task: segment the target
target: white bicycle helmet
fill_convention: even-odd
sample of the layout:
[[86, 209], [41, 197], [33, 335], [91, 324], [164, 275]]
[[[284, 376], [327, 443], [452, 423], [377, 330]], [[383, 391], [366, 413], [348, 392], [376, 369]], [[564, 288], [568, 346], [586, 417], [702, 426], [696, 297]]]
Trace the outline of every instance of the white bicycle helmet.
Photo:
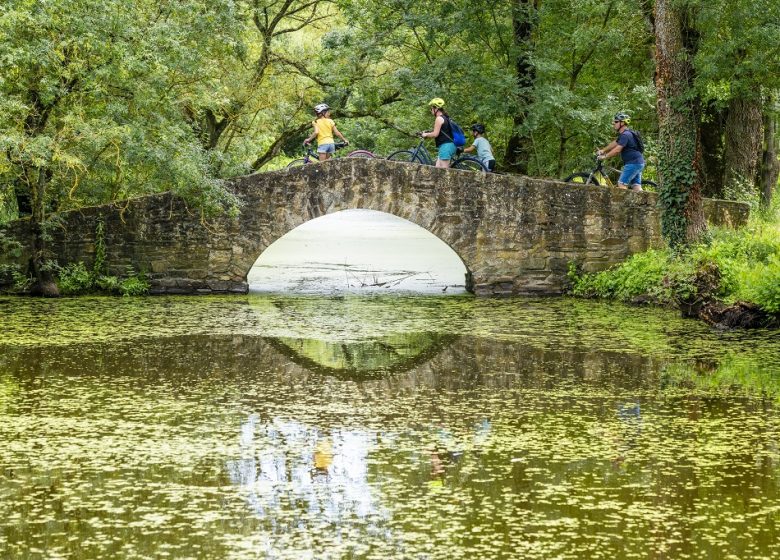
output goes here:
[[319, 115], [329, 110], [331, 108], [325, 103], [321, 103], [317, 105], [314, 108], [315, 113]]

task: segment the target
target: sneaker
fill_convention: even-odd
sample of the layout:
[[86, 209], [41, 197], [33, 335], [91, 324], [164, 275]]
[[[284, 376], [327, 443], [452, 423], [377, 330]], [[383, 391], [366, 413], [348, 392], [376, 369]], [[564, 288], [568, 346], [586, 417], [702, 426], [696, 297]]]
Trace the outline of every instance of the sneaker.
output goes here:
[[636, 192], [642, 192], [643, 190], [641, 186], [642, 185], [634, 185], [631, 187], [631, 191]]

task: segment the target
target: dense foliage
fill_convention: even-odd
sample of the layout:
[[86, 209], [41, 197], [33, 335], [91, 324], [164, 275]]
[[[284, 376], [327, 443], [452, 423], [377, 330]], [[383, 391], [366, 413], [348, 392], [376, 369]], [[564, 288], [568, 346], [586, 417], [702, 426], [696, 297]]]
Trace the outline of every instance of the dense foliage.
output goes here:
[[[238, 210], [238, 202], [222, 187], [224, 178], [282, 166], [299, 153], [301, 141], [310, 130], [311, 107], [322, 100], [332, 105], [340, 128], [355, 146], [385, 154], [414, 143], [413, 132], [432, 126], [424, 103], [433, 96], [446, 98], [448, 111], [462, 124], [485, 123], [501, 169], [538, 176], [559, 178], [590, 164], [594, 148], [611, 140], [610, 115], [626, 110], [647, 141], [648, 177], [660, 181], [666, 235], [674, 245], [701, 233], [696, 220], [700, 194], [769, 202], [778, 177], [776, 138], [780, 74], [780, 4], [771, 0], [639, 0], [576, 1], [570, 0], [452, 0], [434, 5], [404, 0], [138, 0], [7, 0], [0, 8], [0, 223], [30, 213], [35, 225], [36, 273], [46, 269], [46, 233], [52, 212], [172, 189], [205, 211]], [[684, 76], [671, 73], [673, 87], [667, 89], [664, 61], [684, 61]], [[676, 141], [681, 135], [693, 140], [681, 152]], [[674, 11], [671, 21], [659, 16], [664, 6]], [[680, 51], [660, 54], [668, 43]], [[667, 119], [669, 110], [686, 118]], [[679, 35], [680, 45], [664, 40]]]
[[570, 275], [573, 294], [586, 297], [600, 297], [629, 302], [641, 299], [667, 305], [672, 305], [695, 294], [697, 288], [695, 280], [698, 271], [707, 266], [717, 266], [718, 276], [717, 297], [728, 304], [740, 301], [753, 303], [768, 313], [780, 314], [780, 227], [777, 222], [755, 219], [750, 226], [740, 231], [725, 229], [713, 229], [709, 241], [698, 245], [681, 254], [665, 249], [636, 254], [620, 265], [604, 272], [580, 275], [573, 268]]
[[[10, 189], [23, 193], [46, 180], [48, 209], [68, 208], [172, 188], [204, 204], [220, 201], [219, 179], [282, 163], [294, 154], [307, 131], [311, 105], [323, 99], [333, 105], [341, 127], [354, 144], [383, 153], [411, 142], [410, 134], [431, 124], [423, 103], [433, 95], [445, 97], [451, 112], [462, 122], [484, 121], [500, 161], [514, 157], [505, 150], [513, 137], [525, 138], [525, 167], [532, 175], [559, 177], [588, 162], [594, 147], [610, 138], [609, 116], [617, 110], [630, 111], [634, 125], [652, 139], [656, 131], [652, 3], [617, 0], [606, 2], [450, 1], [434, 7], [404, 0], [290, 0], [283, 2], [253, 0], [122, 3], [114, 0], [9, 0], [0, 10], [0, 176], [4, 213], [9, 213]], [[743, 0], [723, 0], [703, 4], [687, 1], [700, 24], [695, 93], [703, 102], [727, 107], [731, 99], [750, 94], [765, 99], [779, 87], [777, 5], [767, 0], [761, 11]]]

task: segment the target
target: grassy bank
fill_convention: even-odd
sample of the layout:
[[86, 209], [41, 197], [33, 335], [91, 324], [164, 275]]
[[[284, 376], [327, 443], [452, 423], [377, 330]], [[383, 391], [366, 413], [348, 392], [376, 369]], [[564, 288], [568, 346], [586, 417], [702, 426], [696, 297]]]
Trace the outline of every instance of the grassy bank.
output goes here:
[[751, 219], [749, 226], [740, 230], [714, 229], [710, 231], [707, 241], [691, 248], [686, 253], [674, 253], [669, 250], [653, 250], [633, 256], [623, 263], [606, 271], [592, 274], [580, 274], [573, 265], [569, 275], [572, 285], [572, 294], [580, 297], [612, 299], [632, 303], [640, 302], [679, 307], [695, 302], [706, 304], [731, 305], [744, 303], [766, 315], [771, 321], [780, 318], [780, 220], [776, 216]]

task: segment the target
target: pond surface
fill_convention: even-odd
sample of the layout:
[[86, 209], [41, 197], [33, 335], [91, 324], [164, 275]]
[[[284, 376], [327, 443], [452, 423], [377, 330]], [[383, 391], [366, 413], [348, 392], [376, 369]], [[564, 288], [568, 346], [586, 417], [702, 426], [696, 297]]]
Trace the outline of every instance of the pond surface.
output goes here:
[[780, 383], [780, 338], [777, 333], [718, 332], [665, 311], [569, 300], [477, 299], [466, 297], [257, 297], [29, 299], [0, 298], [0, 558], [95, 558], [450, 559], [777, 558], [780, 554], [780, 417], [777, 406]]

